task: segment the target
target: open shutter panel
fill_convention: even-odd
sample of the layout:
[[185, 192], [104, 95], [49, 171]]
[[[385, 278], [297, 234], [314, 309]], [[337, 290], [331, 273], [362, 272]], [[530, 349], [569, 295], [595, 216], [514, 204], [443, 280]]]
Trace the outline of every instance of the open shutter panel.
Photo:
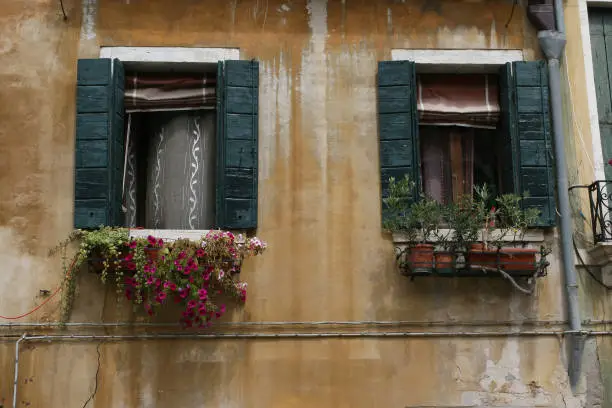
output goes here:
[[82, 59], [78, 61], [77, 78], [75, 165], [75, 201], [74, 220], [75, 228], [86, 229], [96, 228], [100, 226], [123, 226], [121, 209], [122, 189], [122, 176], [124, 156], [123, 121], [123, 105], [124, 71], [120, 61], [107, 59]]
[[542, 61], [516, 62], [507, 65], [502, 69], [501, 82], [501, 98], [503, 115], [502, 124], [502, 158], [506, 158], [502, 168], [502, 178], [505, 192], [527, 195], [523, 202], [524, 207], [534, 207], [539, 209], [542, 214], [534, 227], [548, 227], [556, 225], [556, 210], [554, 190], [552, 140], [550, 120], [548, 81], [546, 63]]
[[217, 188], [217, 227], [229, 229], [253, 229], [257, 227], [258, 165], [258, 101], [259, 65], [257, 61], [224, 61], [219, 63], [218, 72], [218, 134], [217, 143], [218, 147]]
[[[416, 104], [416, 79], [414, 62], [408, 61], [384, 61], [379, 63], [378, 70], [378, 90], [379, 144], [381, 187], [381, 200], [388, 196], [388, 179], [393, 176], [396, 180], [402, 179], [406, 175], [419, 186], [419, 192], [421, 187], [420, 172], [420, 160], [418, 136], [418, 120]], [[383, 221], [387, 216], [384, 204], [382, 204], [382, 213]]]

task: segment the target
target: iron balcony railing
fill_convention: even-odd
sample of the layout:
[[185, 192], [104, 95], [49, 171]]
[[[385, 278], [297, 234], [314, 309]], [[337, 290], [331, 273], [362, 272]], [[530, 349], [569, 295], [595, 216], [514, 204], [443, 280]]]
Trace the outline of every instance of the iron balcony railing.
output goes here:
[[591, 221], [594, 243], [612, 242], [612, 180], [600, 180], [594, 182], [588, 187], [590, 202]]

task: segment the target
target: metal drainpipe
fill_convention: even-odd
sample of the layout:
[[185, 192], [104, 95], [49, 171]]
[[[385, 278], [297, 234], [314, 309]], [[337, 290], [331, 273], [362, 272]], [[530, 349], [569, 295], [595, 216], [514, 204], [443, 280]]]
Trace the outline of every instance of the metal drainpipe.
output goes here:
[[573, 231], [569, 199], [567, 161], [565, 156], [561, 86], [560, 60], [563, 56], [566, 42], [565, 29], [563, 13], [563, 5], [561, 0], [554, 0], [555, 20], [557, 31], [539, 31], [538, 36], [540, 46], [548, 61], [549, 82], [555, 157], [555, 162], [560, 225], [562, 256], [570, 330], [575, 333], [568, 336], [569, 357], [568, 372], [571, 387], [574, 392], [580, 379], [582, 354], [584, 343], [584, 339], [580, 332], [582, 328], [578, 296], [578, 288], [572, 248], [572, 241]]
[[12, 407], [17, 408], [17, 389], [19, 370], [19, 349], [20, 343], [26, 339], [27, 335], [24, 333], [20, 338], [20, 339], [16, 341], [15, 346], [15, 354], [14, 373], [13, 396], [13, 403]]

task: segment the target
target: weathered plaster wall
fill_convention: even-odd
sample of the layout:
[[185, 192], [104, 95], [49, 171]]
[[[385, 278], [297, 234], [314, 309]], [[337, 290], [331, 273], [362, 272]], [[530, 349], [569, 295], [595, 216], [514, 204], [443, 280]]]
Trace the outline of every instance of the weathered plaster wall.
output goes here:
[[[53, 289], [60, 280], [59, 261], [46, 258], [46, 251], [71, 231], [72, 217], [75, 73], [77, 57], [98, 57], [100, 46], [161, 46], [240, 47], [242, 58], [260, 59], [260, 138], [259, 235], [270, 243], [270, 251], [245, 267], [244, 278], [251, 284], [247, 307], [233, 316], [236, 321], [407, 320], [423, 322], [464, 322], [447, 330], [481, 330], [488, 321], [487, 330], [532, 327], [533, 321], [560, 321], [564, 317], [557, 249], [548, 276], [540, 282], [536, 296], [528, 297], [513, 291], [506, 282], [494, 280], [407, 280], [396, 274], [390, 238], [381, 232], [375, 86], [377, 61], [389, 59], [392, 48], [469, 48], [522, 49], [527, 59], [538, 57], [537, 43], [520, 7], [509, 23], [512, 1], [243, 0], [216, 1], [64, 0], [70, 20], [63, 22], [56, 0], [13, 0], [0, 10], [0, 153], [0, 266], [0, 314], [14, 316], [40, 302], [39, 289]], [[173, 406], [274, 407], [467, 406], [579, 406], [568, 390], [560, 342], [556, 338], [460, 339], [371, 339], [116, 342], [102, 345], [99, 387], [92, 406], [161, 407]], [[93, 389], [98, 356], [95, 343], [36, 343], [23, 348], [19, 391], [20, 400], [32, 407], [68, 407], [81, 405]], [[113, 321], [127, 316], [91, 277], [83, 277], [74, 321]], [[11, 399], [14, 349], [12, 343], [0, 343], [0, 401]], [[57, 319], [57, 304], [50, 304], [32, 318], [42, 320]], [[432, 330], [425, 324], [415, 324], [416, 330]]]

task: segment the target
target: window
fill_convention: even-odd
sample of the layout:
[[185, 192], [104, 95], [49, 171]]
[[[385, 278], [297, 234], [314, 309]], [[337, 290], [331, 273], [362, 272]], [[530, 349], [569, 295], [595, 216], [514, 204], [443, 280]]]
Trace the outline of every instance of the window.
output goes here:
[[258, 63], [254, 61], [224, 61], [207, 69], [196, 71], [169, 72], [163, 68], [145, 73], [127, 68], [117, 59], [85, 59], [78, 62], [75, 188], [75, 228], [94, 228], [101, 225], [185, 229], [205, 229], [213, 227], [233, 229], [251, 229], [257, 227], [257, 191]]
[[[382, 198], [386, 196], [389, 177], [401, 178], [407, 175], [425, 191], [442, 202], [453, 200], [458, 194], [471, 192], [473, 184], [486, 183], [495, 186], [497, 193], [516, 193], [524, 196], [523, 205], [538, 208], [542, 214], [536, 226], [553, 226], [556, 222], [549, 113], [548, 82], [545, 62], [516, 62], [503, 65], [496, 76], [479, 76], [499, 88], [493, 94], [487, 93], [486, 112], [476, 105], [466, 109], [453, 109], [462, 102], [448, 97], [446, 107], [439, 104], [444, 78], [434, 75], [418, 76], [414, 61], [385, 61], [378, 64], [378, 102]], [[449, 82], [459, 89], [479, 81], [478, 76], [464, 76], [458, 86], [455, 78]], [[437, 99], [423, 104], [423, 90], [431, 90]], [[467, 98], [472, 90], [464, 89], [456, 97]], [[492, 108], [494, 96], [498, 96], [498, 108]]]
[[497, 76], [485, 74], [417, 74], [417, 109], [419, 123], [421, 171], [424, 193], [444, 204], [455, 201], [462, 195], [472, 193], [474, 185], [481, 185], [485, 183], [490, 186], [493, 194], [497, 194], [500, 183], [497, 176], [499, 162], [496, 157], [499, 119], [499, 99], [497, 81]]

